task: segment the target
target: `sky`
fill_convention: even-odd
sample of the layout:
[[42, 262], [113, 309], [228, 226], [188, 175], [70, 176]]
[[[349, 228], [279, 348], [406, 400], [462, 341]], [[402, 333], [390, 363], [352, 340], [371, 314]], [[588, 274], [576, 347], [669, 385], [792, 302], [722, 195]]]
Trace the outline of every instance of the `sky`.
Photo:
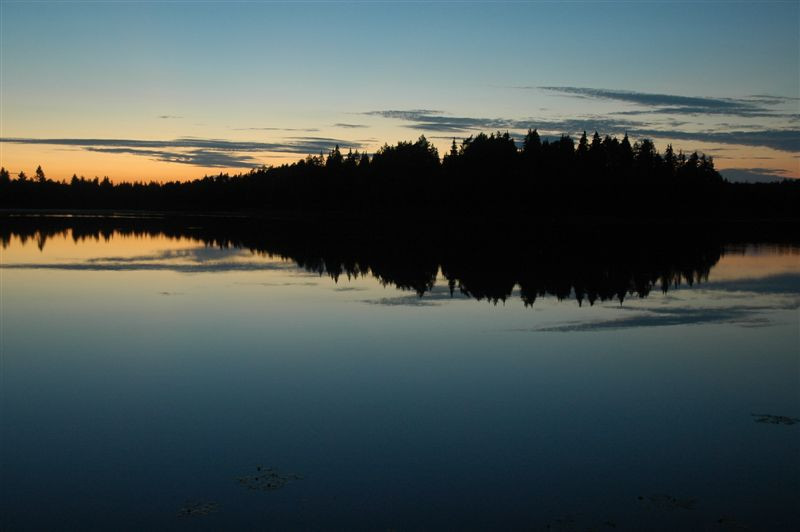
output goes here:
[[30, 176], [39, 164], [50, 178], [109, 176], [113, 180], [184, 180], [222, 172], [237, 173], [258, 166], [280, 164], [329, 150], [335, 145], [373, 153], [384, 144], [425, 136], [445, 152], [451, 141], [481, 132], [508, 131], [518, 139], [530, 127], [547, 136], [587, 132], [654, 139], [660, 151], [670, 142], [677, 149], [706, 152], [727, 179], [758, 181], [800, 176], [800, 1], [735, 2], [453, 2], [85, 1], [45, 2], [0, 0], [0, 164], [16, 175], [22, 169]]

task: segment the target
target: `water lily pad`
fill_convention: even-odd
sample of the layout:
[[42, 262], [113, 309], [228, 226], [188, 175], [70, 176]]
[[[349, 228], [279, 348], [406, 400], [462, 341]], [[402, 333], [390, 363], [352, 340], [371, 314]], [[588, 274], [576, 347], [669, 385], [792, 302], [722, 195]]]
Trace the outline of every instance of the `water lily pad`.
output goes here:
[[216, 502], [210, 501], [188, 501], [178, 510], [178, 515], [182, 517], [190, 517], [203, 516], [216, 511], [218, 506]]
[[788, 425], [792, 425], [800, 423], [800, 418], [795, 418], [786, 416], [765, 414], [750, 414], [755, 418], [755, 422], [759, 423]]
[[647, 496], [638, 496], [637, 499], [642, 503], [650, 507], [661, 510], [671, 510], [680, 509], [689, 510], [694, 509], [697, 503], [697, 500], [693, 498], [679, 498], [665, 494], [654, 494]]
[[257, 466], [255, 475], [237, 477], [237, 481], [244, 487], [253, 490], [269, 491], [281, 488], [291, 481], [304, 479], [301, 475], [290, 473], [281, 473], [273, 468], [265, 468], [261, 466]]

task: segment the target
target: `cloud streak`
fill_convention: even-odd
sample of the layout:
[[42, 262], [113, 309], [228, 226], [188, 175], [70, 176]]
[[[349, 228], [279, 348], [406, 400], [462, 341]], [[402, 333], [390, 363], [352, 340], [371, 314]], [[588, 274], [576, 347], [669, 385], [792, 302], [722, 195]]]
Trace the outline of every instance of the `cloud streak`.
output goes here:
[[[763, 294], [787, 294], [800, 296], [800, 273], [782, 273], [760, 278], [751, 278], [723, 281], [710, 281], [706, 283], [705, 288], [711, 290], [716, 290], [730, 292], [741, 292]], [[800, 302], [798, 301], [795, 306]]]
[[270, 127], [246, 127], [244, 128], [231, 128], [232, 130], [237, 131], [280, 131], [303, 132], [316, 132], [320, 130], [317, 128], [292, 128]]
[[793, 310], [797, 308], [797, 302], [793, 301], [773, 306], [736, 305], [720, 308], [677, 307], [665, 308], [647, 308], [640, 312], [635, 309], [627, 310], [636, 314], [617, 319], [580, 322], [571, 322], [559, 325], [528, 329], [514, 329], [514, 331], [533, 332], [583, 332], [607, 330], [615, 330], [642, 327], [656, 327], [724, 323], [734, 324], [746, 327], [762, 327], [774, 325], [773, 321], [761, 313], [776, 310]]
[[591, 116], [583, 118], [558, 120], [529, 118], [521, 119], [489, 118], [454, 116], [447, 115], [440, 111], [433, 112], [423, 110], [391, 111], [369, 111], [364, 114], [406, 121], [409, 128], [437, 133], [467, 134], [478, 131], [511, 130], [521, 133], [534, 128], [547, 132], [575, 134], [582, 131], [599, 131], [605, 134], [617, 135], [626, 132], [634, 136], [724, 144], [730, 144], [757, 147], [766, 147], [781, 151], [792, 152], [800, 152], [800, 129], [755, 129], [718, 132], [714, 131], [696, 131], [655, 129], [648, 123], [620, 118]]
[[712, 115], [716, 114], [749, 117], [797, 116], [796, 114], [787, 115], [772, 107], [793, 101], [793, 98], [763, 95], [758, 95], [747, 98], [723, 98], [690, 96], [595, 88], [564, 86], [542, 86], [540, 87], [519, 87], [526, 89], [538, 89], [579, 98], [616, 101], [643, 106], [649, 109], [634, 111], [623, 111], [618, 114], [637, 114], [654, 113], [695, 115], [700, 114]]
[[0, 269], [25, 269], [87, 271], [170, 271], [184, 273], [224, 272], [233, 271], [295, 271], [299, 269], [293, 262], [270, 262], [252, 258], [250, 253], [239, 248], [223, 249], [204, 247], [177, 250], [166, 250], [150, 255], [107, 257], [90, 258], [81, 262], [51, 263], [5, 263], [0, 265]]
[[221, 168], [251, 168], [260, 165], [259, 160], [247, 155], [239, 155], [229, 152], [198, 149], [187, 151], [179, 151], [157, 150], [130, 148], [107, 148], [90, 146], [83, 149], [94, 152], [117, 154], [129, 154], [147, 157], [158, 161], [185, 164], [204, 167]]
[[368, 128], [369, 126], [362, 124], [340, 123], [335, 123], [332, 127], [336, 127], [348, 129], [353, 129]]
[[364, 115], [379, 116], [386, 118], [391, 118], [405, 120], [415, 120], [417, 116], [440, 115], [445, 113], [439, 110], [421, 109], [413, 109], [411, 110], [386, 110], [370, 111], [363, 113]]
[[422, 296], [418, 295], [401, 295], [397, 296], [363, 300], [362, 302], [373, 305], [390, 306], [410, 306], [419, 307], [438, 306], [444, 302], [456, 300], [466, 300], [471, 298], [463, 293], [456, 292], [451, 294], [449, 288], [442, 286], [435, 286]]
[[638, 135], [680, 140], [688, 140], [712, 143], [732, 144], [756, 147], [768, 147], [779, 151], [794, 152], [800, 152], [800, 130], [794, 129], [765, 129], [748, 131], [744, 130], [738, 131], [715, 132], [705, 131], [693, 132], [676, 130], [672, 131], [644, 128], [631, 128], [629, 132]]
[[737, 182], [759, 182], [763, 183], [779, 181], [789, 178], [784, 171], [779, 169], [755, 167], [756, 168], [727, 168], [720, 171], [723, 176], [730, 181]]
[[363, 148], [361, 143], [347, 140], [323, 137], [290, 137], [282, 142], [233, 141], [229, 140], [186, 137], [170, 140], [112, 139], [64, 138], [13, 138], [0, 138], [0, 142], [39, 145], [70, 146], [94, 152], [136, 155], [156, 160], [205, 167], [232, 168], [251, 168], [262, 163], [249, 154], [264, 152], [286, 153], [303, 155], [328, 151], [338, 144], [342, 147], [358, 149]]
[[363, 114], [410, 122], [406, 127], [419, 130], [437, 132], [467, 133], [474, 131], [501, 130], [518, 130], [522, 131], [535, 128], [546, 131], [569, 133], [585, 130], [596, 130], [611, 133], [617, 133], [639, 124], [630, 120], [596, 117], [588, 117], [583, 119], [553, 120], [529, 118], [518, 119], [452, 116], [445, 114], [441, 111], [421, 110], [411, 110], [405, 111], [389, 110], [387, 111], [369, 111]]

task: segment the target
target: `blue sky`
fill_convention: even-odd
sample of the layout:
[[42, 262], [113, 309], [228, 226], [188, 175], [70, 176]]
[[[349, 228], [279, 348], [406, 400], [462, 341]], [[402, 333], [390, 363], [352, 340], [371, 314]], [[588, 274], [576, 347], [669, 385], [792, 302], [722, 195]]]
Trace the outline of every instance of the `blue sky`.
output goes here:
[[799, 176], [800, 134], [800, 2], [20, 2], [1, 1], [1, 163], [15, 172], [42, 164], [56, 179], [75, 173], [125, 179], [181, 178], [288, 161], [337, 143], [373, 151], [381, 145], [425, 134], [443, 148], [453, 136], [460, 138], [480, 130], [507, 129], [514, 133], [536, 126], [550, 135], [599, 127], [601, 132], [654, 137], [661, 149], [667, 141], [686, 150], [700, 149], [716, 156], [718, 168], [731, 169], [730, 177]]

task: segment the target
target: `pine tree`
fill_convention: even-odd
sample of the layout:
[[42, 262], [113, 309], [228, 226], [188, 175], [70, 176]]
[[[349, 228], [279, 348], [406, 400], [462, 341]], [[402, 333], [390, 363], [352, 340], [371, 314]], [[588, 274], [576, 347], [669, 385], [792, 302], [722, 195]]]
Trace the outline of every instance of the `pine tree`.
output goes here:
[[582, 135], [579, 140], [577, 151], [577, 157], [580, 159], [584, 159], [588, 153], [589, 145], [587, 135], [585, 129]]
[[538, 133], [537, 129], [531, 130], [529, 129], [527, 133], [523, 142], [523, 152], [527, 155], [533, 156], [538, 155], [541, 151], [542, 144], [541, 139]]

